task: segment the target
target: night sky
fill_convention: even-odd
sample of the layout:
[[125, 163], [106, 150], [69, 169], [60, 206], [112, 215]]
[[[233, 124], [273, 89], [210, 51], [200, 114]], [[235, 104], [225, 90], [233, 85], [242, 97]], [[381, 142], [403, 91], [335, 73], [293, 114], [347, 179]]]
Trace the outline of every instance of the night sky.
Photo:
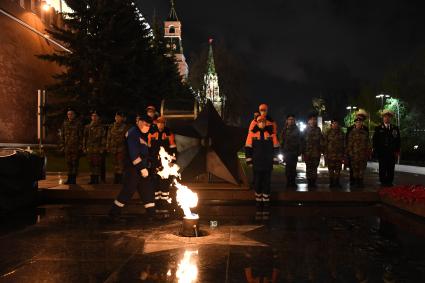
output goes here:
[[[322, 97], [328, 101], [328, 111], [332, 116], [345, 114], [345, 107], [359, 92], [360, 86], [368, 82], [375, 84], [380, 81], [386, 70], [405, 61], [416, 51], [424, 46], [425, 30], [425, 1], [367, 0], [267, 0], [263, 1], [219, 0], [210, 1], [198, 0], [176, 0], [176, 9], [183, 26], [183, 45], [190, 68], [191, 54], [199, 52], [206, 47], [208, 38], [212, 37], [216, 40], [223, 41], [230, 51], [244, 62], [249, 78], [247, 82], [249, 91], [246, 95], [252, 107], [246, 111], [252, 113], [260, 101], [272, 104], [271, 112], [280, 118], [291, 111], [304, 117], [311, 108], [311, 98]], [[166, 17], [170, 8], [168, 0], [140, 0], [141, 9], [150, 22], [154, 11], [161, 20]]]

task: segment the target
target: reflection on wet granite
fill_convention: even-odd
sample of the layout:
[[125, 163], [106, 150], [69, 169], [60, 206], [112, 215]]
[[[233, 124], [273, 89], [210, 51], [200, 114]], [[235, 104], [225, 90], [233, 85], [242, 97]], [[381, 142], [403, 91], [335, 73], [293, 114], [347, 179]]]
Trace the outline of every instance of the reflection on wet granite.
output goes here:
[[[195, 238], [178, 236], [182, 221], [176, 219], [161, 223], [147, 223], [138, 206], [129, 207], [121, 221], [111, 223], [105, 215], [108, 205], [88, 205], [48, 206], [22, 214], [17, 218], [2, 216], [2, 227], [0, 231], [0, 282], [230, 282], [425, 282], [425, 220], [407, 216], [395, 210], [382, 209], [378, 206], [348, 207], [286, 206], [272, 207], [270, 221], [255, 221], [256, 209], [249, 206], [206, 206], [201, 209], [201, 230], [207, 232], [204, 237]], [[210, 228], [209, 220], [217, 220], [218, 228]], [[411, 228], [403, 227], [401, 222], [408, 223]]]

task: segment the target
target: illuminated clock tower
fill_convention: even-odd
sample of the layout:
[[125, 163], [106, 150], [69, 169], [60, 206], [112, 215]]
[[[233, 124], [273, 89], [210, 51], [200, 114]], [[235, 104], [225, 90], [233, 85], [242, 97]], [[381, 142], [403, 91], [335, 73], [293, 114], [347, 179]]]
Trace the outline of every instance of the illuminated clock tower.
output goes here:
[[181, 23], [178, 19], [173, 0], [171, 0], [171, 9], [169, 15], [167, 19], [164, 23], [164, 29], [165, 33], [164, 35], [166, 46], [169, 51], [168, 56], [174, 56], [176, 63], [178, 66], [179, 73], [182, 78], [182, 81], [187, 81], [188, 76], [188, 72], [189, 72], [187, 63], [183, 52], [182, 39], [181, 37], [182, 33], [181, 27], [182, 27]]

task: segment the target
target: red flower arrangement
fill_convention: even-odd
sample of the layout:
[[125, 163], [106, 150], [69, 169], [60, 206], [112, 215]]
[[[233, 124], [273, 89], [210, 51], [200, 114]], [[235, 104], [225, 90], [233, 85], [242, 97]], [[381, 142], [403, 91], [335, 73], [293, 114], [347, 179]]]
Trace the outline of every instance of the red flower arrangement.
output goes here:
[[391, 199], [398, 202], [399, 201], [408, 204], [421, 204], [425, 205], [425, 186], [421, 185], [406, 185], [404, 186], [400, 186], [388, 188], [384, 188], [378, 191], [382, 199], [382, 197]]

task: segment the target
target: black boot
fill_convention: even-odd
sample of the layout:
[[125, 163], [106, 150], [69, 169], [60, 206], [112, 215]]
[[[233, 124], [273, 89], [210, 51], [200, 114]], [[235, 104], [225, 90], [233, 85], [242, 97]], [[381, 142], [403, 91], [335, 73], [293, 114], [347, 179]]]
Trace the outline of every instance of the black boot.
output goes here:
[[95, 184], [95, 182], [94, 175], [90, 175], [90, 180], [88, 184]]
[[333, 178], [329, 178], [329, 188], [334, 188], [335, 186], [335, 182]]
[[364, 188], [364, 183], [362, 178], [358, 178], [360, 179], [357, 179], [357, 185], [356, 183], [357, 188], [362, 189]]
[[63, 183], [67, 185], [70, 184], [71, 184], [72, 180], [72, 175], [68, 174], [67, 176], [67, 180]]
[[150, 208], [146, 208], [146, 212], [147, 220], [149, 221], [153, 221], [155, 218], [155, 207], [148, 207]]
[[311, 188], [317, 188], [316, 181], [315, 179], [309, 179], [309, 180], [308, 184], [309, 183], [308, 187]]
[[122, 182], [122, 174], [116, 173], [114, 176], [114, 184], [121, 184]]
[[73, 174], [74, 175], [70, 175], [72, 176], [71, 183], [69, 184], [76, 184], [76, 181], [77, 175]]
[[110, 215], [108, 216], [114, 219], [118, 219], [121, 215], [121, 210], [123, 209], [115, 204], [113, 204], [109, 211], [108, 215]]
[[342, 188], [342, 187], [340, 183], [338, 176], [337, 178], [335, 178], [334, 182], [334, 186], [337, 188]]

